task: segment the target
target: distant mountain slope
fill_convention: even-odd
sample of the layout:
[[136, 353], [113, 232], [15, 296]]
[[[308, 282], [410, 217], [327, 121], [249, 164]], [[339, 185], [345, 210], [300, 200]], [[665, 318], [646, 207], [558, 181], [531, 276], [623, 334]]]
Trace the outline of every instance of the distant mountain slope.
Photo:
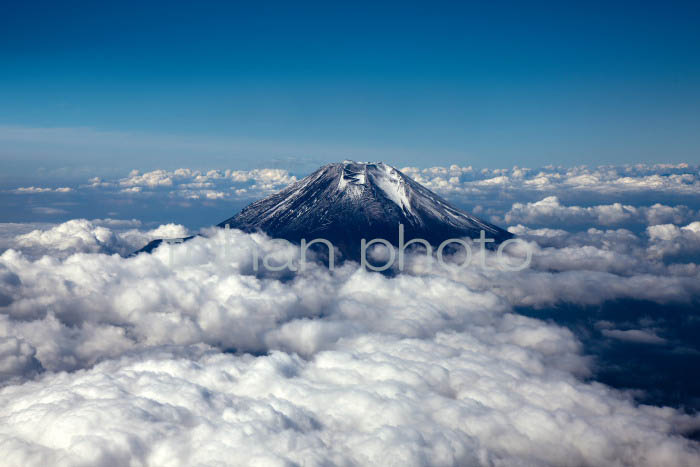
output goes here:
[[136, 251], [130, 254], [129, 256], [134, 256], [141, 253], [151, 253], [157, 248], [165, 241], [166, 242], [178, 243], [187, 241], [193, 239], [199, 235], [194, 235], [181, 238], [157, 239], [151, 240], [148, 244]]

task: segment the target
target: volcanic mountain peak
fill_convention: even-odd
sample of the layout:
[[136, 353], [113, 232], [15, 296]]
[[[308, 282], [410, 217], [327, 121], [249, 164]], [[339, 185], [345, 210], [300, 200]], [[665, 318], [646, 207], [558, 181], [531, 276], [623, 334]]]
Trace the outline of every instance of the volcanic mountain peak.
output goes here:
[[389, 164], [347, 161], [328, 164], [305, 178], [266, 198], [253, 203], [234, 216], [219, 224], [249, 232], [262, 230], [271, 236], [297, 242], [303, 239], [325, 238], [331, 241], [350, 257], [355, 257], [362, 239], [382, 238], [396, 244], [399, 223], [405, 227], [405, 239], [422, 238], [436, 245], [448, 238], [465, 237], [478, 237], [482, 229], [498, 242], [511, 237], [508, 232], [460, 210]]
[[342, 164], [342, 169], [338, 178], [338, 183], [337, 187], [339, 191], [346, 192], [348, 196], [357, 199], [361, 198], [368, 186], [374, 186], [380, 189], [387, 198], [392, 201], [400, 208], [410, 212], [411, 208], [408, 193], [408, 187], [401, 177], [404, 175], [394, 168], [381, 162], [375, 163], [360, 163], [345, 160]]

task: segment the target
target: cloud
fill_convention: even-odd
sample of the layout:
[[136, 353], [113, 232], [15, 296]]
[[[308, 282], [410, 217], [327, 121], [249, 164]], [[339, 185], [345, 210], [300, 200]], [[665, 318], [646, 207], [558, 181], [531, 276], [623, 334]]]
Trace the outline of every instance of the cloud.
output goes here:
[[104, 182], [99, 178], [90, 179], [89, 187], [107, 189], [117, 185], [121, 186], [120, 192], [135, 195], [141, 194], [149, 196], [161, 189], [168, 188], [168, 195], [189, 199], [218, 200], [233, 196], [249, 198], [266, 194], [276, 191], [296, 181], [296, 177], [281, 169], [225, 170], [210, 170], [205, 172], [186, 168], [182, 168], [172, 171], [159, 169], [141, 174], [138, 170], [131, 171], [128, 177], [120, 179], [118, 183], [110, 182]]
[[68, 211], [62, 209], [49, 207], [35, 207], [31, 208], [32, 212], [43, 215], [53, 215], [66, 214], [67, 212]]
[[[24, 385], [7, 388], [0, 393], [3, 408], [0, 430], [5, 462], [21, 465], [109, 465], [136, 461], [148, 465], [391, 465], [515, 465], [693, 465], [698, 459], [693, 443], [673, 434], [694, 424], [693, 419], [670, 410], [635, 406], [626, 397], [597, 384], [582, 384], [567, 374], [535, 364], [537, 354], [523, 353], [509, 345], [501, 348], [479, 338], [450, 333], [427, 340], [384, 338], [370, 335], [350, 340], [309, 360], [280, 351], [259, 357], [224, 354], [200, 347], [162, 348], [102, 363], [89, 370], [70, 374], [52, 374]], [[42, 420], [42, 430], [36, 430], [36, 420]]]
[[677, 266], [684, 265], [693, 268], [698, 259], [695, 255], [700, 254], [700, 222], [696, 221], [684, 226], [665, 224], [649, 226], [638, 235], [627, 229], [611, 229], [605, 230], [590, 228], [585, 231], [572, 233], [561, 229], [542, 228], [534, 229], [521, 224], [508, 228], [511, 232], [536, 242], [538, 247], [544, 248], [538, 256], [540, 259], [553, 258], [576, 251], [585, 252], [589, 258], [610, 255], [615, 258], [614, 263], [624, 264], [629, 275], [644, 271], [660, 273], [670, 266], [663, 263], [673, 263]]
[[16, 242], [19, 247], [28, 248], [44, 248], [51, 250], [67, 251], [71, 253], [76, 251], [89, 252], [99, 252], [110, 251], [117, 247], [118, 237], [108, 228], [96, 225], [84, 219], [67, 221], [48, 230], [35, 230], [17, 237]]
[[663, 344], [667, 342], [666, 340], [658, 336], [654, 331], [648, 330], [628, 329], [630, 330], [606, 329], [602, 329], [602, 334], [608, 337], [624, 341], [648, 344]]
[[[665, 265], [638, 257], [627, 272], [608, 272], [621, 258], [602, 254], [596, 261], [581, 264], [572, 252], [602, 235], [623, 243], [625, 234], [615, 231], [568, 235], [565, 248], [539, 247], [540, 262], [524, 273], [507, 273], [492, 267], [490, 252], [486, 269], [446, 267], [423, 271], [425, 255], [410, 256], [408, 273], [393, 277], [358, 270], [352, 262], [331, 273], [318, 264], [293, 274], [255, 271], [251, 251], [295, 256], [293, 245], [231, 230], [228, 258], [222, 230], [180, 245], [164, 245], [151, 254], [129, 258], [95, 253], [118, 245], [121, 234], [91, 221], [73, 221], [20, 238], [49, 250], [83, 251], [69, 255], [32, 259], [13, 249], [0, 254], [0, 292], [4, 298], [0, 318], [0, 367], [5, 386], [0, 392], [0, 441], [7, 462], [20, 465], [77, 464], [105, 465], [135, 461], [151, 465], [201, 465], [247, 463], [311, 464], [496, 465], [694, 465], [698, 460], [697, 444], [679, 435], [700, 428], [700, 419], [672, 409], [636, 405], [629, 395], [583, 379], [592, 369], [579, 341], [565, 328], [511, 313], [513, 305], [563, 300], [581, 303], [643, 293], [657, 300], [697, 293], [698, 278], [670, 274]], [[148, 234], [181, 235], [181, 226], [163, 226]], [[608, 329], [611, 337], [641, 338], [639, 333]], [[632, 258], [647, 245], [641, 237], [638, 246], [620, 254]], [[566, 271], [552, 273], [555, 258]]]
[[0, 337], [0, 381], [7, 382], [22, 382], [24, 379], [34, 377], [39, 371], [43, 370], [39, 362], [35, 357], [36, 351], [34, 347], [21, 339], [10, 336]]
[[168, 187], [173, 185], [173, 181], [167, 171], [163, 170], [155, 170], [142, 174], [141, 175], [137, 169], [130, 172], [129, 177], [120, 180], [120, 185], [127, 187], [142, 186], [153, 187], [168, 186]]
[[563, 206], [556, 196], [550, 196], [533, 203], [515, 203], [512, 208], [505, 216], [506, 222], [531, 224], [536, 223], [546, 223], [555, 220], [566, 222], [572, 221], [586, 223], [595, 222], [608, 225], [621, 223], [637, 215], [637, 210], [632, 206], [625, 206], [618, 203], [591, 207], [569, 206]]
[[647, 228], [647, 232], [652, 240], [662, 240], [667, 241], [676, 239], [686, 237], [692, 240], [700, 237], [700, 222], [696, 221], [683, 227], [679, 227], [671, 224], [657, 225], [651, 226]]
[[39, 187], [31, 186], [29, 187], [20, 187], [14, 190], [14, 193], [21, 194], [31, 194], [52, 192], [57, 193], [65, 193], [72, 192], [74, 188], [68, 187], [59, 187], [55, 188]]
[[142, 187], [138, 186], [135, 186], [131, 187], [120, 190], [120, 192], [125, 193], [139, 193], [142, 191]]
[[49, 192], [54, 191], [50, 188], [38, 187], [30, 186], [32, 187], [21, 187], [16, 189], [15, 192], [18, 193], [38, 193]]
[[504, 216], [505, 222], [511, 224], [518, 223], [529, 224], [550, 225], [554, 223], [581, 224], [609, 226], [635, 222], [647, 225], [654, 225], [669, 222], [680, 223], [694, 215], [686, 206], [667, 206], [657, 203], [648, 207], [644, 206], [638, 207], [616, 203], [605, 205], [596, 205], [587, 207], [562, 205], [557, 196], [549, 196], [536, 202], [522, 203], [514, 203], [511, 209]]
[[565, 167], [549, 166], [536, 169], [517, 167], [510, 168], [473, 170], [471, 167], [461, 168], [457, 166], [424, 168], [408, 167], [402, 169], [406, 174], [432, 189], [444, 194], [473, 194], [498, 190], [504, 190], [508, 192], [553, 193], [569, 193], [573, 192], [615, 194], [653, 191], [659, 193], [670, 193], [691, 195], [700, 189], [700, 177], [698, 167], [683, 163], [675, 165], [668, 164], [586, 167]]
[[253, 187], [257, 189], [268, 190], [273, 190], [282, 188], [296, 181], [296, 177], [290, 175], [286, 170], [276, 169], [255, 169], [248, 171], [231, 171], [230, 175], [226, 174], [235, 182], [242, 182], [255, 181]]
[[57, 225], [43, 225], [26, 233], [20, 224], [14, 224], [14, 229], [9, 231], [10, 235], [15, 231], [22, 232], [0, 242], [0, 247], [20, 249], [27, 255], [34, 257], [46, 255], [63, 258], [76, 253], [98, 253], [127, 255], [145, 245], [151, 240], [161, 238], [181, 238], [189, 235], [189, 231], [184, 226], [173, 224], [166, 224], [149, 231], [142, 231], [135, 228], [140, 226], [140, 222], [135, 220], [99, 219], [93, 220], [76, 219]]
[[168, 224], [161, 225], [155, 229], [146, 232], [146, 237], [147, 235], [150, 239], [173, 238], [182, 238], [190, 235], [189, 230], [185, 227], [178, 224], [170, 223]]

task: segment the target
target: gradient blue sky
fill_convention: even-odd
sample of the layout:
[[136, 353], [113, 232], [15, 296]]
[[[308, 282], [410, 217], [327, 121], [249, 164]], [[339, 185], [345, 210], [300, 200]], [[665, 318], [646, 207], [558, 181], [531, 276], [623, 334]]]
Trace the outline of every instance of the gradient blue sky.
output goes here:
[[700, 161], [700, 8], [697, 2], [399, 2], [395, 3], [273, 2], [40, 2], [2, 2], [0, 18], [0, 156], [6, 177], [24, 175], [38, 168], [52, 174], [185, 166], [196, 168], [275, 166], [308, 170], [324, 162], [342, 159], [383, 160], [398, 165], [470, 164], [481, 167], [557, 164]]

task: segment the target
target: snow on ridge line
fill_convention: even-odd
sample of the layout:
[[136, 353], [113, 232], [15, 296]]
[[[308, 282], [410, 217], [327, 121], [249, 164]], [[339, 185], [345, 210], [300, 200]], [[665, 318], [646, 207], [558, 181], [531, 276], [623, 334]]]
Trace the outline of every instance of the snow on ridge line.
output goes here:
[[410, 189], [404, 181], [401, 172], [397, 169], [389, 165], [382, 162], [357, 162], [349, 160], [343, 160], [340, 176], [337, 187], [339, 191], [347, 191], [350, 196], [354, 198], [359, 198], [362, 194], [362, 185], [367, 185], [368, 179], [383, 192], [385, 196], [405, 212], [417, 217], [411, 204], [409, 193]]
[[398, 206], [414, 216], [416, 215], [412, 208], [408, 192], [408, 188], [401, 178], [397, 169], [385, 164], [380, 163], [381, 172], [378, 173], [374, 180], [376, 185], [383, 191], [386, 196]]
[[399, 170], [392, 166], [383, 162], [359, 162], [345, 159], [342, 163], [328, 164], [340, 168], [340, 175], [337, 190], [346, 192], [352, 199], [358, 199], [362, 197], [364, 185], [369, 181], [383, 192], [387, 199], [394, 203], [407, 215], [413, 216], [418, 222], [422, 221], [421, 216], [415, 211], [423, 209], [434, 217], [452, 223], [461, 224], [466, 221], [488, 231], [492, 230], [486, 223], [470, 215], [458, 211], [443, 202], [432, 193], [426, 193], [411, 186], [410, 179]]

